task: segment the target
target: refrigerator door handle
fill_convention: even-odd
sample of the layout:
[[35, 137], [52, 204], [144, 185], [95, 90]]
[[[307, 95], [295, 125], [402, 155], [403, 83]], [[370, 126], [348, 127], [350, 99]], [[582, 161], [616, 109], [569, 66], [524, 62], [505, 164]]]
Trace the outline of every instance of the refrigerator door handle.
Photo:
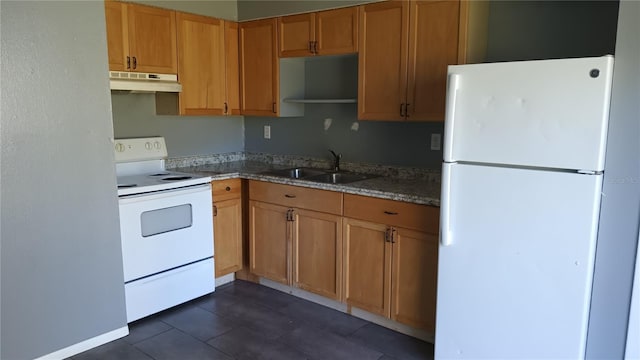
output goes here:
[[453, 143], [453, 135], [456, 103], [461, 74], [449, 74], [447, 86], [446, 108], [445, 115], [445, 122], [443, 156], [445, 161], [456, 161], [452, 159]]
[[441, 246], [448, 246], [452, 244], [452, 233], [450, 229], [451, 213], [451, 178], [452, 164], [445, 164], [442, 169], [442, 183], [440, 207], [440, 240]]

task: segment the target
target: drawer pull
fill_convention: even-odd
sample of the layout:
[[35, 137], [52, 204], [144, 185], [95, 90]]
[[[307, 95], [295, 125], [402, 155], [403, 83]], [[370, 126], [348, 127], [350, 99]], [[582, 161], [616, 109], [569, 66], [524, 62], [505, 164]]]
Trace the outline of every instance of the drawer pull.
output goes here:
[[296, 196], [294, 195], [289, 194], [285, 194], [285, 197], [290, 198], [296, 198]]
[[226, 191], [230, 191], [231, 189], [228, 185], [225, 189]]
[[384, 211], [385, 214], [390, 215], [396, 215], [400, 214], [398, 212]]

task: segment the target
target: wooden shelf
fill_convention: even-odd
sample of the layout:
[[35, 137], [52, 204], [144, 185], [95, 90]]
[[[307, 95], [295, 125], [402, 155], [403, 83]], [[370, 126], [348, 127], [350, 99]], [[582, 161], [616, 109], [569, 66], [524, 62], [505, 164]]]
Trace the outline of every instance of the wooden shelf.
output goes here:
[[353, 98], [349, 98], [345, 99], [284, 99], [281, 101], [288, 103], [328, 103], [326, 104], [333, 103], [342, 104], [353, 103], [357, 103], [357, 99]]

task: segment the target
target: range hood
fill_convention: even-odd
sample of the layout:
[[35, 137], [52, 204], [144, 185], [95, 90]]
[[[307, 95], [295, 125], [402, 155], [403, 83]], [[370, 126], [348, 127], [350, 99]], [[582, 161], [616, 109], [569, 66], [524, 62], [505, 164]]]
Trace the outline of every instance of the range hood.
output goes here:
[[115, 91], [144, 92], [148, 93], [159, 92], [181, 92], [182, 87], [177, 80], [177, 75], [173, 74], [165, 74], [145, 73], [129, 72], [109, 71], [110, 81], [110, 90]]

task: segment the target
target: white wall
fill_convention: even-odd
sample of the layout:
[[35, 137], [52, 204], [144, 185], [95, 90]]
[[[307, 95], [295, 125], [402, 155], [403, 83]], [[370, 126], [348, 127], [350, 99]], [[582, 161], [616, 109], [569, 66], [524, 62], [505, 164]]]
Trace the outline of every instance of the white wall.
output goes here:
[[591, 359], [621, 359], [624, 355], [636, 250], [638, 242], [638, 222], [640, 218], [640, 108], [638, 101], [640, 93], [640, 1], [622, 1], [620, 5], [609, 128], [600, 221], [596, 257], [592, 302], [587, 343], [587, 357]]
[[111, 108], [108, 86], [105, 24], [103, 3], [98, 1], [0, 1], [1, 67], [0, 187], [1, 317], [0, 359], [28, 359], [42, 356], [126, 326], [126, 322], [116, 183], [113, 156]]

